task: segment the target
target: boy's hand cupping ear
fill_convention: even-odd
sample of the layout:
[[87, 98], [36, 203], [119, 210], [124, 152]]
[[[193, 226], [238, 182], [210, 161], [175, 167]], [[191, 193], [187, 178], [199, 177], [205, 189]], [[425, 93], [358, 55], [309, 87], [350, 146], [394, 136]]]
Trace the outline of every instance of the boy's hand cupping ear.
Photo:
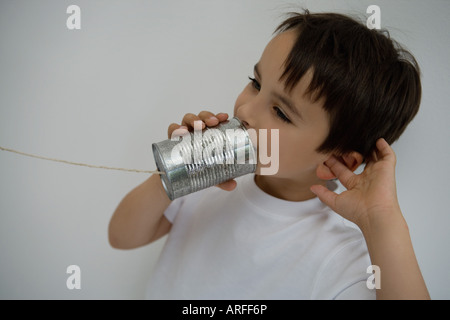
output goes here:
[[347, 190], [340, 194], [330, 191], [326, 187], [318, 185], [313, 185], [310, 190], [317, 195], [319, 199], [340, 215], [356, 224], [362, 229], [368, 226], [375, 219], [383, 219], [397, 212], [401, 214], [397, 198], [395, 178], [395, 173], [396, 157], [394, 151], [384, 139], [379, 139], [376, 143], [376, 151], [373, 152], [373, 156], [367, 163], [363, 172], [359, 175], [355, 174], [336, 158], [332, 157], [324, 163], [335, 175]]

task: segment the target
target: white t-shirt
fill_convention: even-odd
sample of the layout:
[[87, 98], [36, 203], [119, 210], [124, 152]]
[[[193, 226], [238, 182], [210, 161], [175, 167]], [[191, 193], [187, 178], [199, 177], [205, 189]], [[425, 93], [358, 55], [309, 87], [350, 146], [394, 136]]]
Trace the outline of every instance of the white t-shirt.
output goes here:
[[349, 299], [375, 299], [375, 289], [367, 289], [366, 281], [370, 275], [366, 271], [371, 264], [363, 236], [356, 227], [323, 204], [318, 198], [300, 202], [288, 201], [276, 198], [262, 191], [254, 182], [254, 173], [236, 179], [238, 187], [230, 192], [213, 187], [174, 200], [166, 210], [165, 215], [173, 224], [147, 290], [147, 298], [152, 299]]

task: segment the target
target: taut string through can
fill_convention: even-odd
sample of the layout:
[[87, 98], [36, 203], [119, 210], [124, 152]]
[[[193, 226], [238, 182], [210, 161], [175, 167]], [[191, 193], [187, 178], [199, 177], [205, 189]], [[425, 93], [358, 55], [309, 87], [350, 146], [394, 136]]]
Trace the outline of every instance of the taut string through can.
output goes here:
[[235, 117], [214, 127], [208, 127], [201, 131], [190, 132], [183, 136], [175, 139], [168, 139], [152, 145], [153, 153], [158, 171], [165, 172], [160, 176], [165, 190], [169, 198], [173, 200], [180, 197], [218, 184], [237, 177], [256, 172], [257, 154], [256, 147], [252, 141], [252, 137], [238, 118]]

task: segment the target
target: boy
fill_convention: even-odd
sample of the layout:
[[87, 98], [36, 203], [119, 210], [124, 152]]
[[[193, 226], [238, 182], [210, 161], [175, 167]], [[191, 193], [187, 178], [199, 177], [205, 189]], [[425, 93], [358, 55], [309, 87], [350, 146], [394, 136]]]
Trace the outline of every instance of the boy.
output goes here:
[[[254, 68], [254, 75], [237, 99], [233, 112], [249, 129], [279, 129], [279, 171], [273, 175], [261, 175], [259, 163], [256, 173], [223, 183], [217, 188], [209, 188], [170, 202], [157, 175], [153, 176], [130, 192], [119, 205], [110, 221], [109, 236], [111, 246], [119, 248], [133, 248], [150, 243], [170, 233], [148, 289], [148, 298], [209, 299], [326, 299], [429, 298], [428, 293], [415, 258], [408, 231], [397, 201], [394, 172], [395, 156], [389, 145], [397, 139], [418, 111], [421, 95], [419, 69], [413, 57], [401, 48], [396, 49], [392, 40], [375, 30], [370, 30], [348, 17], [338, 14], [310, 14], [307, 10], [302, 14], [294, 14], [280, 25]], [[203, 120], [205, 126], [214, 126], [228, 118], [226, 113], [214, 114], [204, 111], [198, 115], [186, 114], [181, 122], [184, 130], [193, 128], [194, 121]], [[381, 275], [381, 289], [369, 289], [367, 268], [373, 265], [379, 266]], [[348, 190], [338, 195], [327, 180], [339, 179]], [[356, 175], [352, 172], [366, 161], [363, 174]], [[168, 128], [169, 137], [180, 125], [172, 124]]]

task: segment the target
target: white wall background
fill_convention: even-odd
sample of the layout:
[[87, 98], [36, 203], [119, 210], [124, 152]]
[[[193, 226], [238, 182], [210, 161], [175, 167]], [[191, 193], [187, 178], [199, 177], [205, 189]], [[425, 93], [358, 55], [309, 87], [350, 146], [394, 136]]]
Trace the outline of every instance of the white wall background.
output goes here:
[[[409, 225], [417, 256], [432, 298], [450, 299], [450, 216], [448, 207], [450, 171], [450, 129], [449, 67], [450, 45], [448, 40], [450, 1], [439, 0], [425, 1], [283, 1], [255, 0], [223, 1], [129, 1], [70, 0], [36, 1], [0, 0], [0, 145], [46, 156], [103, 165], [155, 169], [150, 143], [165, 139], [170, 122], [179, 122], [185, 113], [206, 110], [232, 113], [234, 103], [276, 26], [283, 20], [283, 13], [305, 7], [313, 12], [328, 11], [356, 14], [365, 19], [367, 6], [375, 3], [381, 7], [381, 26], [389, 29], [392, 36], [411, 49], [421, 66], [423, 75], [423, 98], [420, 112], [401, 139], [393, 145], [398, 157], [397, 176], [400, 202]], [[112, 213], [120, 200], [127, 192], [147, 178], [145, 174], [125, 173], [71, 166], [0, 152], [0, 299], [140, 299], [164, 241], [131, 251], [121, 251], [110, 248], [107, 241], [107, 226]], [[81, 30], [69, 31], [66, 26], [66, 9], [72, 3], [81, 7]], [[66, 268], [73, 263], [81, 267], [81, 290], [68, 290]]]

